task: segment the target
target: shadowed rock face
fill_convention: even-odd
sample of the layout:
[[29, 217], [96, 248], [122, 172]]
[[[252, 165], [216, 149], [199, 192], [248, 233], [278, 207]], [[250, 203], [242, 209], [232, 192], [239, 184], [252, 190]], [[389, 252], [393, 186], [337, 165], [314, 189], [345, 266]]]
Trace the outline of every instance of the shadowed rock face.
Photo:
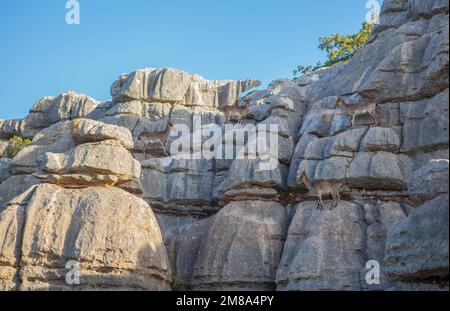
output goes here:
[[257, 201], [231, 202], [214, 216], [205, 221], [186, 226], [181, 229], [173, 240], [169, 241], [168, 248], [178, 277], [183, 279], [185, 283], [197, 290], [213, 289], [218, 290], [270, 290], [275, 288], [275, 276], [281, 255], [287, 227], [287, 218], [284, 208], [276, 203]]
[[[168, 289], [170, 281], [174, 289], [249, 290], [269, 289], [288, 290], [425, 290], [448, 289], [448, 94], [448, 1], [384, 0], [380, 19], [367, 46], [348, 61], [298, 78], [274, 80], [266, 89], [242, 94], [259, 85], [259, 81], [209, 81], [199, 76], [174, 69], [144, 69], [120, 76], [111, 87], [111, 101], [100, 103], [84, 95], [67, 93], [38, 100], [25, 120], [0, 120], [0, 151], [6, 147], [12, 134], [33, 137], [33, 142], [12, 160], [0, 159], [0, 289], [67, 289], [64, 279], [65, 259], [80, 259], [86, 282], [78, 289]], [[207, 159], [179, 160], [166, 155], [177, 137], [147, 147], [148, 160], [142, 154], [143, 143], [136, 138], [143, 132], [164, 132], [170, 123], [186, 125], [190, 132], [198, 131], [192, 117], [198, 117], [204, 126], [225, 127], [225, 106], [249, 107], [242, 125], [276, 124], [278, 128], [278, 162], [275, 170], [263, 171], [258, 169], [264, 155], [258, 154], [257, 160], [239, 159], [235, 150], [231, 160]], [[342, 199], [335, 209], [316, 210], [317, 204], [298, 177], [303, 171], [311, 181], [342, 182]], [[335, 105], [339, 96], [351, 105], [371, 101], [377, 104], [377, 126], [370, 116], [359, 115], [352, 129], [350, 116]], [[366, 283], [367, 262], [376, 260], [380, 266], [380, 284], [372, 285]], [[220, 144], [237, 144], [223, 136]], [[209, 137], [200, 134], [202, 143]]]
[[385, 259], [387, 274], [393, 279], [399, 282], [398, 288], [406, 287], [411, 287], [411, 283], [418, 282], [418, 286], [430, 286], [443, 289], [447, 286], [449, 269], [448, 265], [449, 259], [449, 225], [448, 221], [449, 217], [449, 195], [443, 195], [426, 203], [422, 206], [412, 212], [409, 217], [395, 224], [389, 234], [386, 247], [386, 259]]
[[[122, 289], [129, 290], [168, 290], [171, 279], [170, 267], [160, 231], [151, 208], [143, 201], [119, 189], [109, 188], [89, 188], [82, 190], [69, 190], [55, 185], [43, 184], [31, 189], [24, 195], [12, 201], [0, 215], [1, 248], [0, 257], [3, 264], [0, 273], [0, 290], [14, 289], [27, 290], [87, 290], [91, 289], [110, 290]], [[77, 286], [66, 285], [67, 262], [73, 260], [80, 264], [81, 285]]]

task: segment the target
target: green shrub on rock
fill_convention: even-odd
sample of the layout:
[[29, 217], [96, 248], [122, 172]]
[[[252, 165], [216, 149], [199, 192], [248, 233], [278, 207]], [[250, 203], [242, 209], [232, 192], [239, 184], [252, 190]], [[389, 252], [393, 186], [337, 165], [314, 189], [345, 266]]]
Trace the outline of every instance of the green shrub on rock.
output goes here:
[[10, 158], [13, 159], [21, 150], [25, 148], [31, 143], [30, 139], [24, 138], [18, 136], [14, 136], [9, 140], [9, 144], [3, 154], [2, 157]]

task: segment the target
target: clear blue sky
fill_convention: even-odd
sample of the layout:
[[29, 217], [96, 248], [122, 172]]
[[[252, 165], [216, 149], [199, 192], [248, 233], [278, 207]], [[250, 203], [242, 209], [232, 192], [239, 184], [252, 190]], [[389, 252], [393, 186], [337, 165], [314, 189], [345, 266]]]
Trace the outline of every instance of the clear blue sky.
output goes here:
[[208, 0], [79, 0], [81, 8], [81, 25], [69, 25], [65, 24], [66, 0], [15, 0], [11, 1], [0, 1], [0, 66], [2, 73], [0, 77], [0, 119], [23, 118], [37, 99], [49, 95], [57, 95], [64, 91], [71, 90], [89, 95], [99, 100], [109, 100], [109, 88], [114, 79], [121, 73], [144, 67], [173, 67], [202, 75], [209, 79], [236, 79], [257, 78], [266, 83], [277, 78], [292, 77], [292, 70], [299, 64], [311, 64], [323, 59], [325, 55], [317, 49], [318, 37], [335, 32], [342, 33], [352, 33], [358, 30], [366, 15], [365, 0], [228, 0], [224, 1]]

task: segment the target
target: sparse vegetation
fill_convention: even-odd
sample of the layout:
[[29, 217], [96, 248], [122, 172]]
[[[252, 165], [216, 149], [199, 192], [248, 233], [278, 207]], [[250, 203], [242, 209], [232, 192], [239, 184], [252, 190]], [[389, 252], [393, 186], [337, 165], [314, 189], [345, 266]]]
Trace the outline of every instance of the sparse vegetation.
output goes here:
[[303, 66], [305, 65], [299, 65], [296, 70], [293, 71], [295, 77], [310, 73], [324, 67], [328, 67], [341, 62], [349, 60], [354, 54], [363, 48], [368, 41], [373, 30], [373, 24], [366, 22], [364, 22], [360, 31], [356, 34], [345, 35], [337, 34], [332, 34], [332, 35], [319, 38], [319, 49], [327, 53], [327, 60], [323, 63], [319, 62], [315, 65]]
[[189, 290], [189, 287], [183, 279], [179, 277], [175, 276], [174, 275], [172, 281], [171, 286], [174, 291], [185, 291]]
[[298, 196], [305, 193], [306, 192], [300, 189], [287, 189], [279, 188], [277, 191], [279, 196], [280, 204], [286, 207], [287, 206], [293, 204], [297, 201]]
[[5, 157], [13, 159], [21, 150], [25, 148], [31, 143], [30, 139], [24, 138], [18, 136], [14, 136], [9, 140], [9, 144], [4, 152], [2, 156]]

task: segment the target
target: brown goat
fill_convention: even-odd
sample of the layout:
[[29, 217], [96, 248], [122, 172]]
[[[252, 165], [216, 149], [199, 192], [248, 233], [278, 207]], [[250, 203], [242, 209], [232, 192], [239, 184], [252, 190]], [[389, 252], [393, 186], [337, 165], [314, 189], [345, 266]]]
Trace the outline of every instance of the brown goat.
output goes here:
[[172, 123], [169, 122], [166, 130], [162, 132], [149, 132], [145, 131], [141, 133], [138, 137], [138, 140], [142, 142], [144, 144], [143, 151], [144, 157], [147, 158], [146, 150], [150, 144], [154, 144], [159, 143], [164, 147], [165, 152], [167, 155], [169, 154], [165, 145], [173, 127]]
[[312, 196], [317, 197], [318, 201], [318, 208], [322, 210], [324, 206], [323, 201], [323, 196], [332, 195], [333, 201], [331, 208], [337, 207], [338, 202], [341, 198], [340, 193], [342, 186], [342, 182], [332, 181], [319, 181], [311, 182], [308, 178], [305, 171], [300, 174], [299, 178], [304, 184], [309, 191], [309, 195]]
[[377, 114], [376, 110], [377, 106], [376, 102], [371, 102], [367, 101], [359, 104], [348, 105], [342, 98], [339, 98], [336, 105], [339, 108], [344, 112], [349, 115], [352, 116], [352, 129], [355, 125], [355, 120], [357, 115], [368, 114], [369, 114], [373, 117], [375, 125], [377, 125], [378, 121], [377, 120]]
[[244, 118], [249, 112], [249, 111], [248, 107], [242, 107], [230, 106], [226, 106], [224, 109], [225, 119], [225, 123], [229, 123], [232, 116], [239, 116], [238, 123], [238, 124], [242, 124]]

